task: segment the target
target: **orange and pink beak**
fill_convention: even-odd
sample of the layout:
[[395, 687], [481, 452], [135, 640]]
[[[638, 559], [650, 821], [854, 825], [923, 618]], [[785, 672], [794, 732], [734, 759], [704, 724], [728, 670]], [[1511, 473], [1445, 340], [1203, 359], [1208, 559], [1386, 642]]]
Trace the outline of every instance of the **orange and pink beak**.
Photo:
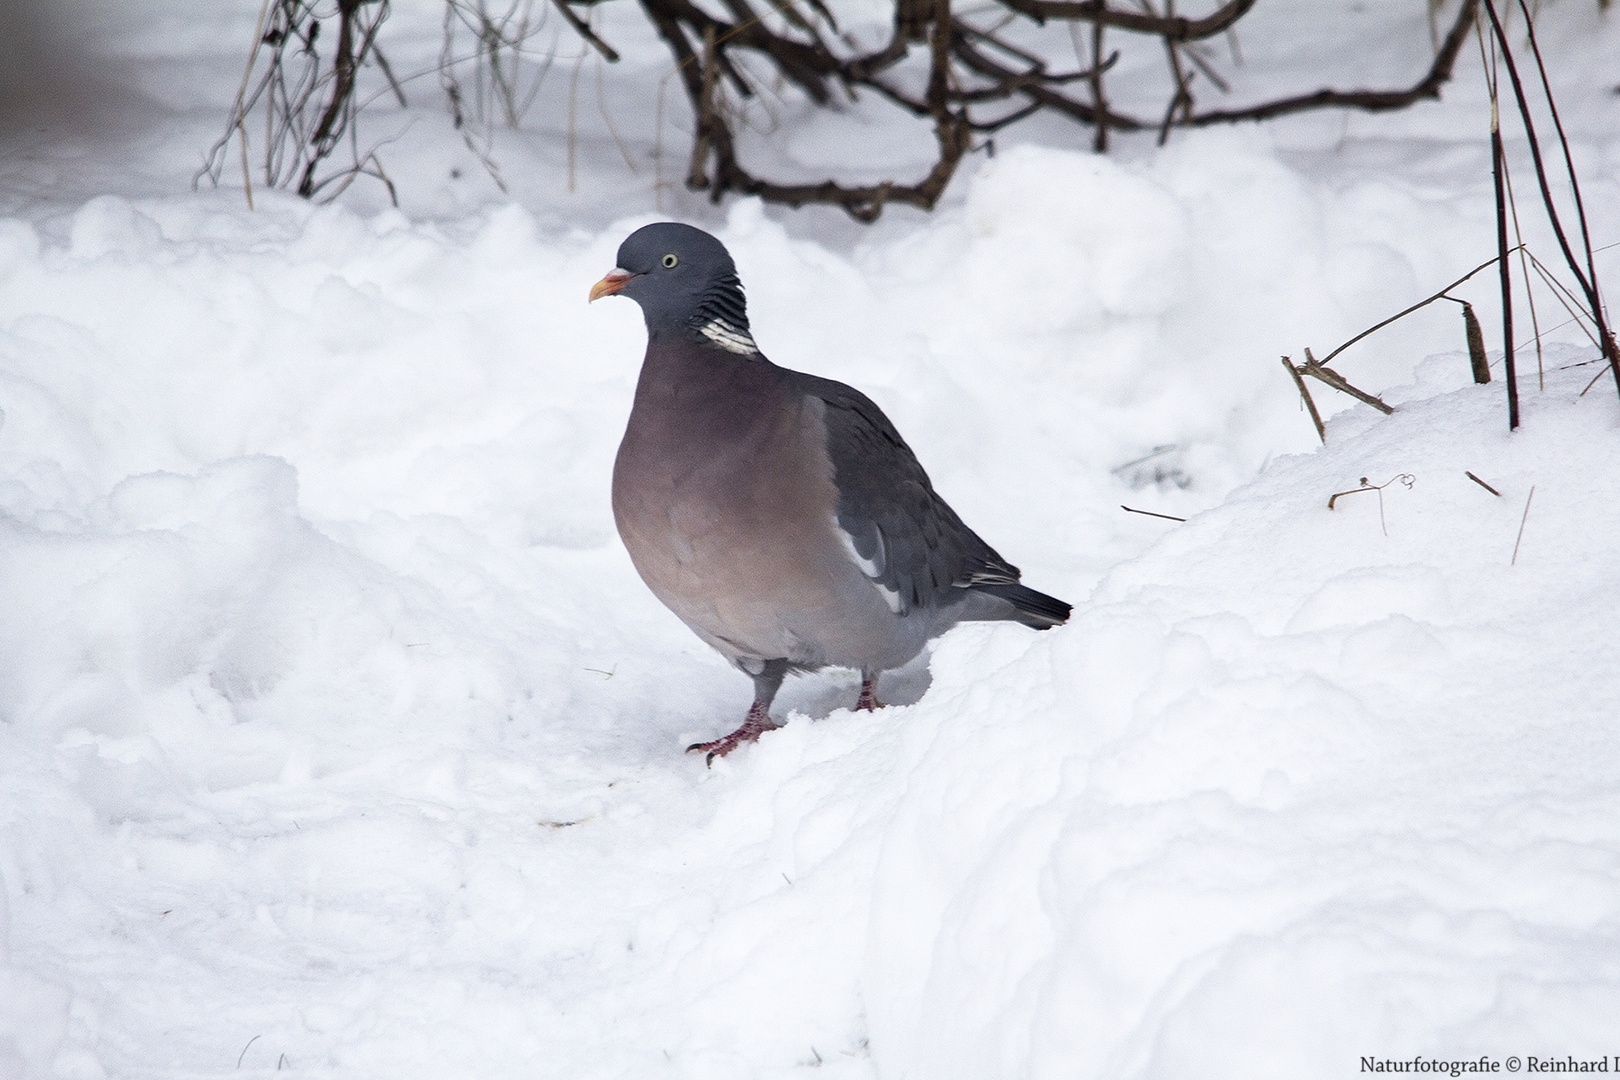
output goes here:
[[591, 288], [588, 302], [593, 302], [601, 297], [617, 294], [632, 280], [635, 275], [621, 269], [615, 268]]

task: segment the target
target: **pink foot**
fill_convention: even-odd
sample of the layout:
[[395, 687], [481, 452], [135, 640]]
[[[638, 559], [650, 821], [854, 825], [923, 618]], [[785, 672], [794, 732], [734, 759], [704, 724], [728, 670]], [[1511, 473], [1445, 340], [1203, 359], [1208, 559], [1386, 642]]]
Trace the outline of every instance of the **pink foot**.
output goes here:
[[859, 710], [874, 711], [879, 708], [885, 707], [883, 703], [877, 700], [875, 691], [876, 679], [863, 679], [859, 697], [855, 709]]
[[711, 766], [715, 757], [724, 757], [741, 744], [756, 741], [763, 732], [770, 730], [775, 726], [770, 722], [767, 707], [756, 701], [751, 708], [745, 721], [738, 729], [720, 739], [692, 744], [687, 748], [687, 752], [706, 751], [706, 766]]

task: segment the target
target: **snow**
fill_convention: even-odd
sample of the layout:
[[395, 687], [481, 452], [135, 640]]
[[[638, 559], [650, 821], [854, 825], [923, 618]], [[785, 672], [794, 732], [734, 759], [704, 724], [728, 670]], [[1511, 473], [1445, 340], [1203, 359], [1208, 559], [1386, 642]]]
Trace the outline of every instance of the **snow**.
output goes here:
[[[893, 210], [873, 229], [742, 200], [717, 208], [627, 169], [594, 108], [581, 110], [572, 167], [555, 108], [495, 143], [512, 194], [496, 190], [424, 92], [386, 151], [402, 207], [358, 183], [335, 205], [187, 186], [235, 88], [254, 4], [82, 2], [44, 37], [129, 93], [81, 113], [21, 102], [0, 141], [0, 1078], [195, 1077], [292, 1071], [342, 1077], [1291, 1077], [1356, 1072], [1362, 1057], [1600, 1056], [1620, 995], [1620, 847], [1612, 642], [1620, 638], [1615, 389], [1573, 325], [1550, 331], [1539, 389], [1534, 349], [1520, 350], [1523, 427], [1508, 433], [1501, 381], [1473, 386], [1454, 305], [1438, 305], [1348, 351], [1334, 366], [1397, 407], [1390, 417], [1320, 390], [1332, 418], [1321, 447], [1276, 357], [1327, 348], [1473, 268], [1494, 250], [1480, 77], [1464, 65], [1442, 104], [1384, 117], [1330, 116], [1132, 141], [1100, 159], [1071, 128], [1037, 125], [970, 162], [935, 215]], [[629, 230], [672, 213], [717, 231], [739, 262], [757, 340], [773, 360], [858, 384], [890, 413], [954, 506], [1040, 588], [1077, 603], [1068, 627], [962, 626], [884, 684], [885, 712], [853, 714], [854, 672], [791, 681], [776, 706], [787, 725], [709, 768], [681, 748], [740, 722], [748, 686], [646, 593], [614, 534], [606, 489], [643, 345], [634, 304], [583, 301]], [[1612, 20], [1580, 4], [1554, 4], [1545, 18], [1598, 243], [1620, 237]], [[656, 132], [643, 102], [665, 69], [629, 10], [603, 6], [627, 59], [599, 91], [643, 166]], [[835, 161], [839, 123], [893, 129], [877, 109], [755, 140], [783, 168]], [[437, 14], [401, 3], [396, 68], [437, 54]], [[1248, 66], [1316, 85], [1322, 57], [1266, 52], [1247, 38]], [[1375, 16], [1421, 29], [1421, 14], [1372, 3], [1331, 15], [1353, 37]], [[1494, 277], [1463, 286], [1498, 346]], [[1264, 17], [1296, 27], [1313, 7], [1276, 4]], [[1184, 525], [1122, 512], [1119, 504], [1190, 518]], [[1539, 295], [1544, 328], [1565, 317]]]
[[[925, 891], [944, 924], [875, 909], [884, 975], [914, 989], [894, 996], [907, 1007], [873, 1018], [874, 1046], [906, 1045], [894, 1075], [1307, 1075], [1329, 1063], [1347, 1069], [1373, 1045], [1393, 1052], [1513, 1053], [1544, 1044], [1597, 1055], [1614, 998], [1614, 840], [1609, 772], [1615, 750], [1605, 649], [1616, 622], [1604, 571], [1570, 572], [1610, 548], [1601, 513], [1606, 466], [1589, 455], [1609, 438], [1614, 419], [1573, 400], [1585, 379], [1565, 375], [1513, 439], [1499, 430], [1496, 388], [1422, 388], [1389, 420], [1360, 408], [1333, 424], [1324, 451], [1284, 461], [1104, 580], [1069, 633], [1017, 644], [1014, 663], [973, 659], [1003, 635], [983, 628], [953, 637], [934, 654], [935, 684], [919, 710], [945, 709], [948, 693], [970, 698], [944, 718], [905, 795], [890, 842], [923, 853], [933, 835], [968, 836], [961, 852], [928, 861], [934, 888], [905, 887], [921, 868], [887, 860], [879, 877], [904, 894]], [[1368, 493], [1326, 509], [1327, 495], [1400, 468], [1418, 477], [1411, 490], [1385, 489], [1388, 538]], [[975, 761], [1017, 763], [963, 802], [949, 795]], [[969, 702], [1011, 698], [1021, 731]], [[1538, 487], [1517, 565], [1510, 558], [1530, 483]], [[942, 1042], [931, 1017], [983, 1018]], [[1007, 926], [1032, 927], [1025, 956], [1000, 940]], [[1465, 468], [1501, 481], [1499, 499], [1467, 479]], [[1581, 471], [1558, 468], [1580, 453]]]

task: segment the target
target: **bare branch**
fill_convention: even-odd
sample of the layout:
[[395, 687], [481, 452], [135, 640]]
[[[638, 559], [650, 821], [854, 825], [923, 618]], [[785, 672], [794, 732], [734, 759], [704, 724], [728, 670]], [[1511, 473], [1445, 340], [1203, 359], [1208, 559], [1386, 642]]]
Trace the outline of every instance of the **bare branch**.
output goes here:
[[1298, 112], [1327, 107], [1344, 107], [1372, 111], [1385, 111], [1404, 108], [1424, 99], [1437, 99], [1442, 85], [1450, 79], [1455, 61], [1478, 10], [1479, 0], [1465, 0], [1457, 19], [1426, 75], [1410, 88], [1402, 90], [1362, 90], [1344, 91], [1322, 89], [1309, 94], [1280, 99], [1240, 109], [1214, 110], [1195, 114], [1179, 122], [1176, 126], [1200, 127], [1246, 120], [1263, 120]]
[[1050, 19], [1086, 22], [1159, 37], [1176, 42], [1200, 40], [1222, 33], [1238, 21], [1253, 7], [1255, 0], [1231, 0], [1212, 14], [1201, 19], [1190, 19], [1173, 16], [1163, 17], [1111, 9], [1101, 0], [1002, 0], [1007, 7], [1041, 22]]
[[578, 34], [610, 62], [617, 62], [620, 58], [619, 54], [596, 34], [584, 20], [572, 10], [566, 0], [552, 0], [555, 6]]

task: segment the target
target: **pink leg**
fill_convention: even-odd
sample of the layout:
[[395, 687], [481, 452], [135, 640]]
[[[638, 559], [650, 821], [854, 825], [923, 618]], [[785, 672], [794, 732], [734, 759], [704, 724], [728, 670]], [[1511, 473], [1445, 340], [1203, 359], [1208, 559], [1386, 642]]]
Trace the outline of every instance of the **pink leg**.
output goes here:
[[744, 723], [736, 730], [720, 739], [692, 744], [687, 748], [687, 752], [706, 751], [706, 765], [711, 766], [715, 757], [724, 757], [741, 744], [756, 741], [763, 732], [770, 730], [775, 726], [770, 722], [768, 707], [764, 702], [756, 701], [751, 707]]
[[858, 701], [855, 707], [856, 710], [874, 711], [879, 708], [885, 707], [883, 703], [877, 700], [876, 691], [877, 675], [869, 677], [863, 677]]

